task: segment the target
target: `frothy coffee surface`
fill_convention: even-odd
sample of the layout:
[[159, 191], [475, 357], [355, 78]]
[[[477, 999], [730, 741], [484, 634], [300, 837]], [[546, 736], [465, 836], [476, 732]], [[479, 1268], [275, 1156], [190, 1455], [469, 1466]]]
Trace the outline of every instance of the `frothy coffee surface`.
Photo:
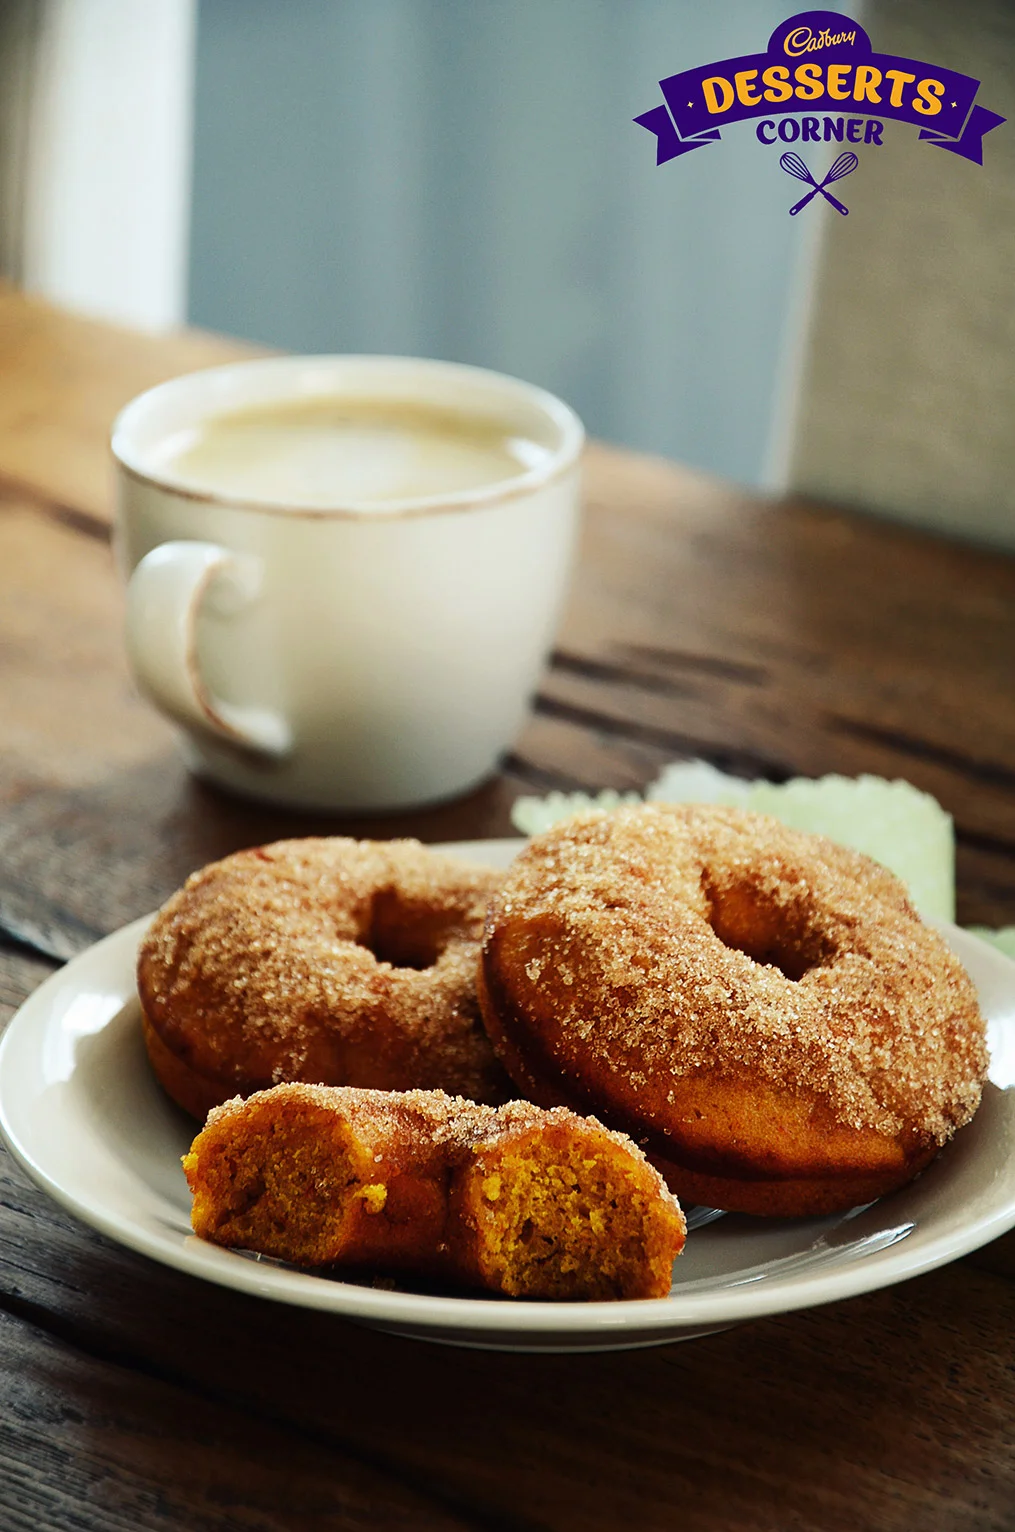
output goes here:
[[320, 397], [260, 406], [213, 417], [168, 443], [159, 466], [195, 489], [241, 499], [268, 500], [284, 506], [384, 507], [385, 503], [475, 489], [512, 479], [547, 460], [551, 447], [517, 433], [509, 423], [413, 402]]

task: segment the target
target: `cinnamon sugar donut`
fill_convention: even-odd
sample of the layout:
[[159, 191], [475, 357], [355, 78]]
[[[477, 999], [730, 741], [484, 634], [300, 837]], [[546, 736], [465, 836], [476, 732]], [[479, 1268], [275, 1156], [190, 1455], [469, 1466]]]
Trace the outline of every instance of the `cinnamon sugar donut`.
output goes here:
[[304, 1266], [353, 1265], [411, 1272], [513, 1296], [554, 1299], [657, 1298], [669, 1294], [673, 1261], [685, 1242], [682, 1211], [660, 1176], [631, 1141], [567, 1110], [545, 1111], [518, 1100], [496, 1109], [433, 1092], [396, 1093], [285, 1084], [215, 1109], [183, 1163], [193, 1195], [192, 1224], [197, 1235], [223, 1245], [254, 1250]]
[[986, 1067], [985, 1030], [972, 983], [941, 937], [918, 918], [899, 879], [866, 857], [761, 815], [711, 805], [655, 805], [581, 816], [535, 839], [515, 862], [489, 907], [479, 994], [488, 1031], [515, 1082], [535, 1101], [589, 1110], [642, 1143], [681, 1198], [732, 1210], [773, 1215], [815, 1214], [869, 1201], [911, 1180], [977, 1108]]
[[232, 855], [195, 873], [155, 917], [138, 954], [138, 985], [149, 1057], [163, 1086], [184, 1109], [198, 1117], [226, 1099], [290, 1080], [394, 1089], [441, 1087], [486, 1102], [502, 1101], [511, 1092], [481, 1025], [474, 987], [484, 910], [498, 874], [428, 850], [416, 841], [366, 842], [334, 838], [284, 841]]

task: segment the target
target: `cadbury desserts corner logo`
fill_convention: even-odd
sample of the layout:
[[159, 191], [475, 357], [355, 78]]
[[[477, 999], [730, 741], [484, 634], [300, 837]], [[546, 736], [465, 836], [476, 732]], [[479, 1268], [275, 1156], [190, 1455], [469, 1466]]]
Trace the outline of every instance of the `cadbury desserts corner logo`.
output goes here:
[[[767, 51], [694, 68], [659, 81], [664, 102], [633, 120], [657, 137], [657, 165], [721, 139], [721, 126], [757, 118], [756, 135], [763, 144], [833, 142], [880, 144], [885, 118], [917, 126], [920, 139], [982, 165], [983, 137], [1006, 119], [974, 101], [980, 81], [939, 66], [874, 52], [866, 31], [844, 13], [812, 10], [789, 18], [773, 31]], [[812, 188], [790, 211], [795, 214], [820, 194], [843, 214], [848, 210], [826, 188], [857, 168], [856, 153], [842, 152], [819, 184], [796, 152], [782, 154], [781, 167]]]

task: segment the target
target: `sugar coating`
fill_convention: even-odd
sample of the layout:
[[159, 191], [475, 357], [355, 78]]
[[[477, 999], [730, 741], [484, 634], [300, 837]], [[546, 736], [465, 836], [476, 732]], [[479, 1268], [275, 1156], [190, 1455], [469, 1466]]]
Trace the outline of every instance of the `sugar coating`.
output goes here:
[[610, 1143], [644, 1165], [667, 1203], [680, 1207], [663, 1180], [628, 1135], [605, 1127], [594, 1115], [582, 1116], [565, 1107], [542, 1108], [521, 1098], [494, 1107], [438, 1090], [418, 1089], [400, 1092], [293, 1082], [244, 1098], [237, 1096], [211, 1110], [204, 1125], [209, 1128], [243, 1120], [256, 1106], [267, 1102], [278, 1108], [304, 1104], [341, 1114], [354, 1114], [361, 1125], [369, 1120], [386, 1130], [396, 1125], [411, 1128], [414, 1134], [424, 1135], [428, 1144], [465, 1155], [481, 1144], [488, 1147], [499, 1146], [522, 1133], [557, 1126], [567, 1128], [584, 1125], [602, 1134]]
[[[141, 947], [137, 977], [143, 1008], [165, 1044], [197, 1070], [226, 1082], [223, 1094], [290, 1079], [311, 1078], [389, 1087], [440, 1085], [485, 1100], [503, 1099], [504, 1082], [478, 1018], [475, 972], [486, 902], [500, 875], [430, 851], [417, 841], [368, 842], [337, 838], [289, 840], [237, 853], [196, 872], [158, 914]], [[414, 942], [421, 951], [416, 968], [378, 958], [370, 946], [380, 913], [397, 940]]]
[[892, 1135], [911, 1130], [942, 1143], [974, 1114], [987, 1065], [985, 1030], [972, 983], [941, 937], [918, 918], [899, 879], [865, 856], [762, 815], [711, 805], [652, 805], [584, 815], [547, 831], [520, 854], [491, 903], [485, 948], [509, 940], [514, 1000], [552, 1038], [555, 1058], [580, 1076], [583, 1054], [629, 1081], [659, 1085], [707, 1074], [758, 1079], [788, 1093], [814, 1096], [844, 1126]]

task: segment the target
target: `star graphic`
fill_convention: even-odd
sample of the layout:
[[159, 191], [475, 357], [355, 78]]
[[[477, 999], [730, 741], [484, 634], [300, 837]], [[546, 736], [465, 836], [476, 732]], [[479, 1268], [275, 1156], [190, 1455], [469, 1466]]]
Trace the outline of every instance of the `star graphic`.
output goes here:
[[687, 103], [688, 107], [693, 107], [693, 101], [690, 101]]
[[950, 102], [950, 106], [954, 108], [957, 104], [955, 101]]

